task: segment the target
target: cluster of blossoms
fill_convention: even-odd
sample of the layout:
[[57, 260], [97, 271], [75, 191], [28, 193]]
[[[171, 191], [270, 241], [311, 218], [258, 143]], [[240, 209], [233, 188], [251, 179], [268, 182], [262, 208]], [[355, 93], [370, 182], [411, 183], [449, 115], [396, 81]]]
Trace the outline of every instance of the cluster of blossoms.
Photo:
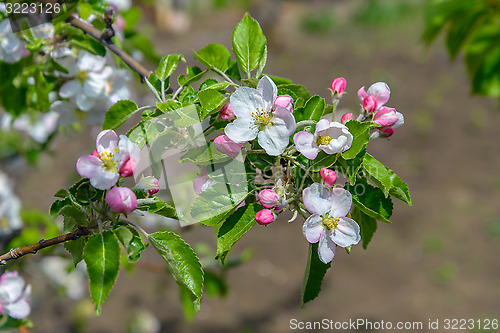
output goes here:
[[119, 138], [113, 130], [104, 130], [97, 137], [96, 144], [96, 148], [91, 155], [80, 157], [77, 162], [77, 170], [80, 175], [89, 179], [92, 186], [101, 190], [108, 190], [106, 197], [106, 202], [114, 212], [129, 214], [135, 210], [138, 206], [137, 197], [133, 190], [144, 192], [147, 195], [153, 195], [159, 191], [159, 181], [153, 177], [142, 177], [133, 189], [121, 186], [114, 186], [119, 182], [121, 177], [129, 177], [133, 176], [140, 158], [140, 151], [137, 145], [129, 140], [126, 136], [122, 135]]
[[30, 313], [30, 299], [31, 287], [30, 285], [26, 285], [24, 280], [16, 271], [12, 272], [7, 271], [0, 276], [0, 312], [2, 315], [6, 315], [16, 319], [26, 318]]
[[[231, 157], [239, 155], [244, 144], [256, 139], [266, 154], [273, 156], [290, 155], [296, 150], [309, 160], [315, 160], [321, 151], [329, 155], [342, 153], [350, 149], [353, 142], [353, 137], [345, 123], [355, 118], [351, 112], [342, 117], [341, 122], [331, 121], [325, 118], [319, 120], [316, 124], [314, 132], [302, 131], [296, 132], [297, 126], [293, 112], [293, 97], [286, 95], [278, 96], [276, 84], [266, 75], [259, 82], [256, 88], [240, 87], [231, 94], [230, 100], [219, 112], [219, 118], [230, 123], [225, 126], [224, 134], [215, 138], [214, 143], [217, 150]], [[327, 264], [333, 259], [336, 245], [347, 248], [360, 242], [360, 229], [358, 224], [347, 216], [352, 206], [352, 197], [349, 191], [335, 185], [338, 177], [333, 169], [321, 168], [322, 183], [314, 183], [302, 191], [302, 201], [308, 212], [312, 215], [307, 218], [303, 226], [304, 237], [311, 243], [319, 242], [318, 253], [321, 260]], [[402, 114], [385, 105], [390, 98], [390, 90], [386, 83], [376, 82], [366, 92], [364, 86], [357, 92], [362, 106], [361, 113], [357, 120], [363, 122], [372, 122], [379, 125], [371, 134], [371, 138], [391, 136], [396, 128], [402, 125], [404, 121]], [[273, 222], [277, 217], [299, 194], [291, 193], [281, 179], [277, 179], [274, 187], [260, 190], [257, 195], [258, 202], [265, 208], [256, 213], [255, 219], [259, 225], [267, 225]], [[197, 195], [216, 184], [203, 168], [202, 174], [194, 180], [193, 186]], [[347, 82], [341, 77], [333, 80], [330, 86], [335, 107], [344, 94]], [[294, 147], [289, 147], [290, 138], [293, 134]]]
[[12, 30], [9, 19], [5, 17], [0, 23], [0, 60], [9, 63], [13, 63], [17, 62], [22, 58], [27, 56], [31, 53], [25, 48], [26, 43], [19, 38]]

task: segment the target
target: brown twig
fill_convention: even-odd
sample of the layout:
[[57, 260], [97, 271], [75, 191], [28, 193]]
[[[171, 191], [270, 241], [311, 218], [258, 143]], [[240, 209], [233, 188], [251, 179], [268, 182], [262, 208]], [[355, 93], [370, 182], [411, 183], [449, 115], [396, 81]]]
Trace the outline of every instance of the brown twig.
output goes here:
[[140, 75], [143, 82], [148, 78], [151, 72], [145, 68], [128, 54], [123, 50], [113, 43], [109, 37], [109, 34], [101, 31], [92, 25], [85, 21], [75, 17], [68, 18], [68, 23], [75, 27], [80, 29], [94, 38], [101, 43], [106, 47], [113, 52], [125, 62], [129, 67]]
[[66, 234], [62, 235], [46, 240], [43, 239], [38, 242], [34, 244], [12, 249], [0, 257], [0, 265], [5, 265], [7, 261], [13, 259], [17, 259], [27, 254], [33, 253], [33, 254], [42, 249], [51, 246], [68, 241], [77, 239], [82, 236], [90, 234], [90, 228], [79, 226], [78, 229]]

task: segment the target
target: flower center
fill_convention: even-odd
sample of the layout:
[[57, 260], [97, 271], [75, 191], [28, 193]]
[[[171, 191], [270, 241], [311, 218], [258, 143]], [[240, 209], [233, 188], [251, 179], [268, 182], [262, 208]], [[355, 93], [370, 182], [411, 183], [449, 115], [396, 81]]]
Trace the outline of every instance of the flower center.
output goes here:
[[115, 155], [118, 151], [118, 149], [114, 147], [115, 152], [105, 152], [101, 153], [99, 157], [103, 163], [106, 170], [109, 171], [118, 172], [117, 164], [115, 160]]
[[273, 118], [272, 110], [265, 111], [265, 110], [261, 108], [257, 108], [256, 111], [252, 112], [252, 116], [254, 120], [254, 123], [258, 126], [259, 130], [260, 131], [261, 131], [272, 126], [272, 116]]
[[331, 217], [327, 214], [327, 215], [322, 217], [322, 225], [332, 232], [333, 233], [335, 229], [339, 228], [338, 227], [338, 223], [340, 220], [339, 218], [335, 218]]
[[318, 146], [321, 145], [328, 145], [332, 139], [331, 137], [327, 136], [319, 136], [316, 143]]
[[78, 71], [76, 75], [76, 78], [79, 82], [84, 83], [86, 80], [88, 76], [88, 71], [82, 70], [80, 71]]

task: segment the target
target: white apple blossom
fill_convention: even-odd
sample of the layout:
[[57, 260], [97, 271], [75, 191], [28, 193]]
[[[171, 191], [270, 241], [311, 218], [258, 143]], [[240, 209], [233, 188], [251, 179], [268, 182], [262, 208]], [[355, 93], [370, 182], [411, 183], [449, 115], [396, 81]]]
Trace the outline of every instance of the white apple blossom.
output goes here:
[[68, 57], [61, 61], [68, 71], [67, 76], [74, 78], [64, 83], [60, 89], [59, 95], [64, 98], [68, 98], [75, 97], [76, 105], [83, 111], [88, 111], [95, 105], [96, 101], [104, 96], [106, 89], [106, 78], [110, 76], [113, 70], [108, 66], [104, 67], [106, 59], [97, 55], [93, 55], [85, 51], [80, 51], [76, 63], [72, 57]]
[[96, 144], [97, 149], [90, 155], [80, 157], [77, 162], [77, 170], [80, 175], [89, 179], [92, 186], [102, 190], [108, 189], [115, 185], [125, 168], [128, 174], [131, 168], [133, 168], [133, 172], [140, 158], [140, 151], [137, 145], [129, 140], [126, 136], [121, 135], [119, 140], [115, 132], [111, 130], [106, 130], [99, 133], [97, 137]]
[[331, 122], [326, 119], [321, 119], [316, 125], [315, 134], [303, 131], [296, 133], [294, 137], [294, 141], [297, 150], [303, 154], [307, 158], [312, 160], [316, 158], [320, 150], [324, 151], [328, 154], [333, 154], [343, 152], [349, 149], [353, 141], [353, 137], [346, 126], [337, 122]]
[[5, 314], [16, 319], [21, 319], [27, 317], [30, 313], [29, 297], [31, 292], [31, 285], [26, 285], [24, 280], [16, 271], [12, 272], [7, 271], [0, 276], [0, 313]]
[[12, 31], [10, 23], [8, 17], [0, 22], [0, 60], [9, 63], [14, 63], [18, 61], [22, 58], [30, 54], [30, 53], [25, 47], [25, 42], [19, 39]]
[[361, 239], [359, 225], [352, 219], [345, 217], [351, 208], [352, 202], [352, 196], [350, 192], [341, 188], [334, 188], [330, 190], [324, 186], [318, 183], [314, 183], [303, 191], [303, 202], [309, 212], [313, 214], [305, 222], [303, 226], [303, 234], [310, 243], [315, 243], [319, 241], [318, 252], [319, 257], [322, 262], [327, 263], [333, 260], [335, 252], [336, 246], [347, 247], [357, 244]]
[[275, 104], [277, 96], [277, 88], [274, 82], [268, 77], [264, 76], [259, 82], [256, 89], [245, 87], [238, 88], [230, 97], [230, 105], [237, 119], [225, 127], [225, 133], [228, 138], [234, 142], [239, 143], [243, 143], [253, 140], [257, 137], [260, 145], [269, 155], [276, 156], [283, 153], [289, 142], [289, 136], [296, 130], [296, 123], [293, 114], [289, 111], [281, 106]]
[[42, 259], [39, 264], [42, 272], [58, 287], [62, 288], [67, 296], [74, 300], [81, 299], [85, 294], [85, 287], [86, 271], [85, 262], [81, 261], [74, 269], [70, 270], [68, 269], [72, 264], [71, 260], [66, 259], [56, 256], [47, 256]]
[[7, 124], [10, 124], [13, 129], [27, 133], [33, 140], [39, 143], [45, 143], [50, 135], [56, 130], [58, 122], [59, 115], [55, 112], [50, 111], [45, 113], [39, 113], [31, 115], [29, 114], [23, 114], [17, 118], [13, 122], [12, 119], [13, 117], [9, 114], [5, 114], [3, 117]]
[[358, 90], [358, 97], [361, 103], [363, 103], [363, 100], [368, 96], [374, 96], [376, 103], [376, 110], [379, 110], [384, 107], [385, 103], [389, 100], [390, 96], [390, 89], [388, 85], [384, 82], [376, 82], [369, 87], [366, 92], [364, 86]]
[[50, 39], [54, 37], [55, 30], [53, 24], [49, 22], [48, 22], [36, 26], [30, 29], [31, 32], [34, 38], [39, 39]]
[[21, 203], [17, 196], [13, 192], [12, 187], [12, 183], [9, 179], [7, 175], [0, 170], [0, 235], [7, 235], [13, 233], [13, 232], [22, 228], [23, 224], [20, 214], [21, 207]]
[[121, 100], [126, 100], [130, 98], [130, 91], [127, 84], [130, 79], [128, 72], [124, 69], [115, 69], [110, 71], [108, 76], [105, 79], [105, 86], [104, 95], [107, 100], [107, 104], [113, 104]]

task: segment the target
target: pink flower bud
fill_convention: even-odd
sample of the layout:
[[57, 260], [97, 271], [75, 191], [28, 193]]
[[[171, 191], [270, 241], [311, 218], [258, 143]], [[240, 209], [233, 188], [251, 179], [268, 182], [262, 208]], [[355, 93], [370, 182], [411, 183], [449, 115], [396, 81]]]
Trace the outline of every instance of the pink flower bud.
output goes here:
[[279, 106], [284, 108], [291, 112], [292, 114], [293, 110], [293, 99], [291, 96], [287, 95], [278, 95], [274, 103], [275, 106]]
[[320, 173], [321, 176], [326, 187], [331, 187], [335, 184], [337, 177], [336, 173], [332, 170], [331, 169], [321, 168]]
[[158, 191], [159, 193], [159, 180], [154, 177], [153, 176], [150, 182], [150, 186], [151, 184], [152, 188], [148, 189], [148, 193], [150, 196], [156, 194]]
[[235, 116], [229, 103], [226, 103], [219, 111], [219, 117], [224, 120], [229, 121], [231, 121]]
[[264, 207], [269, 208], [275, 207], [279, 202], [280, 200], [279, 195], [273, 190], [269, 189], [265, 189], [261, 191], [260, 191], [258, 195], [258, 199], [259, 201]]
[[377, 110], [378, 104], [377, 106], [377, 101], [375, 97], [371, 95], [369, 95], [364, 98], [362, 103], [363, 109], [367, 111], [368, 113], [372, 113]]
[[137, 199], [134, 193], [131, 189], [124, 187], [113, 187], [108, 193], [106, 197], [106, 201], [113, 211], [116, 212], [129, 214], [136, 209], [138, 205], [137, 203]]
[[266, 225], [271, 223], [274, 221], [275, 217], [274, 213], [269, 209], [264, 209], [255, 214], [255, 219], [259, 225]]
[[394, 133], [394, 129], [392, 128], [381, 128], [380, 130], [379, 128], [380, 137], [387, 138], [393, 135]]
[[331, 89], [334, 95], [342, 95], [345, 91], [347, 83], [345, 78], [341, 77], [337, 77], [339, 78], [335, 78], [331, 83]]
[[125, 162], [123, 163], [119, 170], [120, 175], [123, 177], [128, 177], [132, 176], [135, 171], [137, 167], [137, 163], [134, 158], [130, 158]]
[[215, 181], [211, 179], [205, 169], [203, 168], [201, 175], [197, 176], [193, 181], [193, 188], [196, 195], [199, 195], [206, 190], [212, 187], [215, 183]]
[[215, 147], [218, 151], [231, 157], [238, 155], [241, 150], [242, 144], [238, 143], [236, 143], [231, 140], [225, 135], [221, 135], [217, 137], [214, 139]]
[[99, 158], [99, 154], [97, 150], [94, 150], [91, 155]]
[[380, 110], [374, 115], [373, 122], [374, 122], [378, 124], [382, 127], [388, 127], [392, 126], [398, 122], [399, 118], [394, 108], [384, 108]]
[[341, 119], [341, 123], [344, 124], [345, 124], [349, 121], [354, 119], [354, 117], [353, 113], [347, 113], [343, 115]]

